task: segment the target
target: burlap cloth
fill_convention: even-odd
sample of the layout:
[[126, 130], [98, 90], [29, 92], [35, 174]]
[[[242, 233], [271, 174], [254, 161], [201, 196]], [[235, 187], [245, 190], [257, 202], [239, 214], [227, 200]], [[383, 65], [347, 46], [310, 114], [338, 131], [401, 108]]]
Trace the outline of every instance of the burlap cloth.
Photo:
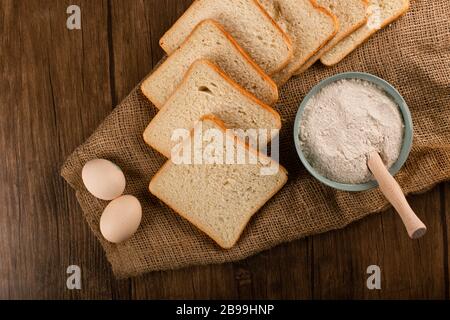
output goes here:
[[[356, 193], [340, 192], [322, 185], [307, 173], [296, 154], [292, 136], [294, 119], [299, 104], [308, 91], [321, 80], [337, 73], [348, 71], [362, 71], [371, 73], [386, 79], [401, 92], [411, 109], [415, 132], [413, 149], [407, 163], [396, 177], [406, 193], [424, 192], [439, 182], [450, 179], [450, 0], [413, 0], [409, 14], [376, 35], [337, 66], [330, 69], [317, 65], [301, 76], [293, 79], [282, 88], [281, 99], [276, 108], [280, 112], [283, 122], [280, 143], [280, 161], [289, 171], [289, 180], [286, 186], [253, 217], [236, 246], [230, 250], [222, 250], [211, 240], [188, 222], [169, 209], [148, 192], [149, 180], [166, 160], [143, 142], [142, 133], [157, 110], [142, 96], [137, 88], [108, 116], [91, 137], [68, 158], [62, 169], [62, 175], [76, 191], [76, 195], [89, 225], [101, 243], [117, 277], [128, 277], [151, 271], [185, 267], [190, 265], [219, 263], [241, 259], [282, 243], [310, 235], [344, 227], [354, 221], [387, 208], [388, 204], [378, 190]], [[92, 158], [106, 158], [118, 164], [123, 170], [127, 179], [126, 194], [137, 195], [143, 206], [143, 220], [138, 232], [127, 242], [119, 245], [110, 244], [104, 240], [99, 232], [99, 219], [107, 202], [96, 199], [85, 190], [80, 177], [82, 166]]]

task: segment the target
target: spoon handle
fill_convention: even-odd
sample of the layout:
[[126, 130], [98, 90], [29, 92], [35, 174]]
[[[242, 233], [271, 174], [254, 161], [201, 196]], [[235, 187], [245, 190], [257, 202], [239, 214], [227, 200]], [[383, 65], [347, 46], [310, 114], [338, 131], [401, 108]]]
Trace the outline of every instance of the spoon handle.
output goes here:
[[381, 158], [377, 152], [374, 152], [369, 155], [368, 166], [378, 183], [381, 191], [396, 210], [401, 218], [407, 230], [408, 234], [413, 240], [421, 237], [425, 234], [427, 229], [423, 222], [418, 218], [408, 203], [401, 188], [397, 182], [389, 172], [385, 166]]

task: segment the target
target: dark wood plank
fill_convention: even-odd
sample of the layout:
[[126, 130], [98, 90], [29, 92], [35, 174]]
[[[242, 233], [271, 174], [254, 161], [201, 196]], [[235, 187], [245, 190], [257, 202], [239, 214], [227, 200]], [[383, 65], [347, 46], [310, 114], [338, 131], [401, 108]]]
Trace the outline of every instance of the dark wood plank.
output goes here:
[[[411, 205], [415, 211], [428, 227], [428, 234], [421, 239], [413, 241], [408, 238], [401, 221], [392, 210], [369, 217], [342, 230], [331, 232], [314, 237], [314, 298], [321, 299], [345, 299], [402, 298], [406, 299], [417, 298], [432, 298], [436, 299], [445, 298], [446, 285], [445, 281], [443, 231], [439, 187], [426, 194], [409, 197]], [[368, 290], [366, 286], [367, 275], [366, 270], [369, 265], [378, 265], [381, 269], [381, 290]]]
[[[73, 2], [67, 1], [33, 1], [21, 2], [5, 0], [1, 2], [2, 21], [2, 33], [8, 34], [6, 40], [12, 44], [6, 55], [2, 55], [2, 68], [9, 68], [1, 75], [8, 75], [8, 90], [2, 90], [1, 100], [1, 119], [8, 115], [8, 122], [1, 126], [2, 143], [9, 152], [2, 153], [2, 162], [8, 164], [7, 170], [2, 170], [2, 218], [6, 214], [6, 221], [2, 221], [2, 233], [6, 239], [0, 243], [1, 252], [9, 251], [6, 270], [9, 291], [6, 295], [11, 298], [111, 298], [112, 274], [99, 244], [88, 229], [73, 193], [59, 176], [59, 169], [66, 156], [89, 135], [108, 113], [111, 105], [111, 93], [109, 83], [109, 62], [107, 28], [107, 10], [106, 1], [78, 1], [82, 11], [82, 30], [70, 31], [66, 28], [66, 8]], [[82, 267], [83, 281], [83, 291], [66, 290], [66, 267], [73, 263]]]
[[2, 57], [0, 61], [0, 158], [1, 164], [0, 169], [0, 221], [0, 256], [2, 257], [0, 265], [0, 299], [6, 299], [20, 296], [14, 286], [16, 279], [14, 270], [17, 263], [13, 248], [19, 233], [19, 211], [20, 211], [17, 161], [16, 152], [16, 135], [15, 130], [16, 114], [15, 110], [16, 98], [16, 88], [20, 88], [21, 83], [17, 68], [17, 64], [13, 63], [20, 54], [21, 50], [19, 42], [15, 40], [19, 32], [16, 27], [16, 22], [18, 18], [18, 9], [14, 7], [14, 1], [0, 1], [0, 43]]
[[450, 256], [450, 252], [448, 244], [450, 243], [450, 183], [448, 182], [441, 185], [441, 199], [442, 209], [441, 216], [443, 217], [442, 222], [444, 233], [443, 241], [445, 250], [444, 271], [446, 272], [445, 277], [446, 288], [445, 293], [445, 298], [450, 300], [450, 269], [449, 264]]
[[237, 299], [238, 297], [233, 275], [233, 268], [232, 264], [221, 264], [223, 265], [198, 266], [176, 270], [156, 272], [150, 273], [137, 278], [133, 279], [133, 298], [136, 299]]
[[240, 277], [240, 298], [249, 299], [312, 299], [313, 289], [311, 280], [313, 273], [311, 269], [312, 263], [312, 238], [307, 238], [278, 246], [272, 249], [249, 258], [240, 263], [236, 263], [237, 273]]

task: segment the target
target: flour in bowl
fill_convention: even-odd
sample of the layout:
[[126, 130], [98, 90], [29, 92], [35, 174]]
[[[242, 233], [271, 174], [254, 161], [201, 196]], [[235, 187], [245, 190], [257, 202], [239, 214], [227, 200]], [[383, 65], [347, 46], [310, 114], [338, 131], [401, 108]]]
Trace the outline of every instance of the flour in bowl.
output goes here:
[[377, 150], [387, 167], [391, 167], [397, 160], [401, 150], [404, 134], [404, 122], [398, 106], [387, 93], [377, 86], [367, 81], [356, 79], [345, 79], [334, 82], [323, 88], [309, 100], [305, 108], [300, 125], [300, 142], [305, 156], [311, 166], [322, 175], [335, 182], [357, 184], [369, 181], [372, 176], [367, 166], [368, 154]]

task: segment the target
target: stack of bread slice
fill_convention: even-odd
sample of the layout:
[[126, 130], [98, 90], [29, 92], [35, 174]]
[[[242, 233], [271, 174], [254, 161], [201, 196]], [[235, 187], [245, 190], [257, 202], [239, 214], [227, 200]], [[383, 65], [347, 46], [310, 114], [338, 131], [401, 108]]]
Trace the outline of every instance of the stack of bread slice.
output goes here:
[[301, 74], [319, 60], [326, 66], [333, 66], [342, 60], [377, 31], [402, 16], [409, 9], [409, 0], [258, 0], [261, 4], [292, 40], [294, 53], [293, 59], [284, 69], [272, 76], [277, 85], [282, 85], [289, 80], [292, 76]]
[[[250, 219], [287, 181], [287, 172], [277, 162], [258, 150], [251, 139], [241, 137], [238, 133], [254, 130], [268, 132], [263, 140], [267, 142], [276, 139], [281, 126], [280, 115], [272, 107], [278, 101], [278, 88], [295, 75], [303, 72], [319, 60], [326, 65], [335, 65], [377, 30], [394, 20], [406, 11], [409, 4], [407, 0], [196, 0], [159, 41], [169, 57], [141, 83], [141, 91], [159, 110], [144, 132], [144, 141], [167, 158], [167, 162], [150, 182], [150, 192], [225, 248], [230, 248], [235, 245]], [[247, 160], [257, 157], [257, 161], [232, 162], [218, 161], [226, 151], [217, 147], [213, 153], [215, 161], [179, 163], [180, 149], [188, 152], [187, 159], [195, 159], [197, 131], [202, 132], [213, 129], [222, 134], [221, 141], [226, 143], [232, 150], [241, 152]], [[267, 166], [276, 170], [265, 170], [268, 174], [261, 174]], [[206, 133], [208, 143], [215, 139]], [[210, 151], [205, 143], [202, 139], [200, 145]], [[180, 132], [189, 132], [184, 137]]]
[[399, 18], [408, 11], [410, 5], [409, 0], [368, 0], [368, 19], [362, 26], [340, 41], [328, 51], [323, 54], [320, 59], [323, 64], [328, 66], [332, 66], [338, 63], [379, 30], [383, 28]]

